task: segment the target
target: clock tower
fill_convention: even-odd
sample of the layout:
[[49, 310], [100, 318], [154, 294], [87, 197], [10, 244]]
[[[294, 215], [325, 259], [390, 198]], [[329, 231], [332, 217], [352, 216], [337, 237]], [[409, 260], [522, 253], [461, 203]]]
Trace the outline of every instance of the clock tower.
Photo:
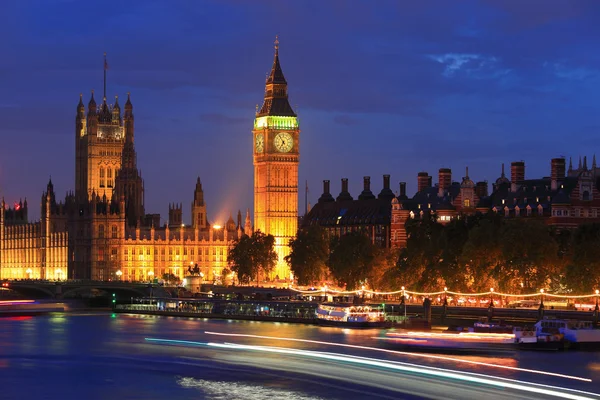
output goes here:
[[287, 85], [280, 64], [278, 52], [280, 43], [276, 37], [274, 60], [270, 74], [267, 78], [263, 105], [257, 112], [253, 128], [254, 194], [254, 229], [275, 236], [275, 250], [278, 255], [278, 262], [272, 277], [282, 279], [290, 278], [290, 270], [283, 258], [289, 254], [289, 240], [296, 236], [298, 216], [298, 195], [299, 129], [298, 118], [289, 103]]

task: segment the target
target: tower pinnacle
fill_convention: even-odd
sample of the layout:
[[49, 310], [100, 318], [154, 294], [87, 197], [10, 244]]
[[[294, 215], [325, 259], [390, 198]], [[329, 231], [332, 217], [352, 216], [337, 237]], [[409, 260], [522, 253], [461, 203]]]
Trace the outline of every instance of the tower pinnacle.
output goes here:
[[279, 44], [278, 35], [276, 35], [274, 43], [275, 52], [275, 56], [278, 56]]

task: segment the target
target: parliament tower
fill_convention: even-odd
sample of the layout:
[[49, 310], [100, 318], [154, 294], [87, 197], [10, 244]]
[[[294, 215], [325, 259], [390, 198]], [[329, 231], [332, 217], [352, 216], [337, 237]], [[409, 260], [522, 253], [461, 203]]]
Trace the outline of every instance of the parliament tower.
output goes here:
[[272, 278], [285, 279], [290, 278], [290, 270], [283, 258], [289, 253], [288, 242], [296, 235], [298, 216], [298, 175], [299, 153], [299, 135], [300, 131], [297, 116], [290, 105], [288, 99], [287, 83], [281, 69], [278, 52], [280, 43], [276, 38], [274, 59], [271, 71], [266, 81], [264, 100], [262, 107], [257, 112], [254, 124], [253, 137], [254, 147], [254, 229], [275, 236], [275, 249], [278, 255], [278, 262]]

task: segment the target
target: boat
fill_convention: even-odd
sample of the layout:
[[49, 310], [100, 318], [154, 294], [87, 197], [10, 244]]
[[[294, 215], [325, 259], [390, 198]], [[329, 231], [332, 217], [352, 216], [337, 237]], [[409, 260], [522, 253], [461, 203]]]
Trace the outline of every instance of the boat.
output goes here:
[[64, 306], [57, 304], [41, 304], [33, 300], [10, 300], [6, 301], [0, 301], [0, 317], [28, 316], [45, 314], [53, 312], [60, 312], [64, 311]]
[[385, 320], [385, 313], [381, 310], [372, 307], [368, 305], [357, 305], [342, 303], [323, 303], [318, 306], [316, 311], [317, 323], [324, 326], [334, 326], [354, 328], [386, 328], [391, 327], [392, 323]]
[[512, 334], [514, 329], [513, 325], [505, 325], [502, 321], [498, 323], [492, 322], [479, 321], [474, 324], [472, 329], [469, 329], [473, 332], [480, 333], [501, 333]]
[[397, 346], [414, 350], [456, 352], [496, 352], [513, 351], [518, 348], [515, 339], [515, 335], [511, 333], [480, 333], [469, 331], [452, 332], [448, 331], [444, 332], [432, 332], [400, 331], [398, 332], [390, 332], [386, 334], [385, 340]]
[[600, 329], [596, 329], [591, 321], [583, 321], [560, 319], [554, 319], [546, 318], [539, 321], [535, 324], [537, 338], [545, 338], [549, 341], [555, 340], [559, 337], [565, 342], [567, 347], [572, 349], [587, 350], [591, 350], [600, 349]]

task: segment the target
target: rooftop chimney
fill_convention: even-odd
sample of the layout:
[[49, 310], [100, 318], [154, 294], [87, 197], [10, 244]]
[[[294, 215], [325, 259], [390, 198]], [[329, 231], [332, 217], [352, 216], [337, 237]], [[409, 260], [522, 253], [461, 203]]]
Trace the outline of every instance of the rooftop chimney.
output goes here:
[[389, 174], [385, 174], [384, 176], [383, 174], [383, 187], [382, 189], [378, 195], [378, 199], [386, 199], [391, 201], [395, 196], [391, 189], [390, 188], [390, 176]]
[[566, 168], [566, 162], [565, 158], [553, 158], [551, 161], [551, 190], [556, 191], [558, 188], [558, 182], [564, 180]]
[[420, 192], [424, 190], [428, 187], [429, 187], [429, 180], [428, 173], [426, 172], [419, 172], [418, 175], [418, 180], [417, 191]]
[[525, 164], [522, 160], [517, 162], [511, 162], [511, 191], [516, 193], [517, 189], [517, 185], [521, 183], [525, 180]]
[[443, 197], [445, 193], [445, 191], [449, 189], [451, 185], [452, 181], [451, 173], [451, 169], [447, 168], [440, 168], [438, 174], [438, 195], [439, 197]]
[[348, 179], [346, 178], [342, 178], [341, 181], [342, 190], [336, 199], [338, 201], [344, 201], [353, 200], [353, 198], [352, 197], [348, 191]]
[[319, 199], [318, 202], [320, 202], [318, 203], [336, 201], [330, 193], [330, 181], [328, 180], [324, 180], [323, 183], [323, 193]]
[[482, 182], [477, 182], [475, 190], [476, 191], [476, 195], [480, 198], [487, 197], [488, 195], [488, 182], [486, 181], [480, 181]]
[[359, 195], [358, 199], [361, 200], [375, 199], [375, 197], [371, 191], [370, 188], [370, 177], [368, 176], [363, 177], [363, 182], [364, 188], [360, 195]]
[[400, 196], [398, 197], [405, 198], [406, 198], [406, 182], [400, 182]]

